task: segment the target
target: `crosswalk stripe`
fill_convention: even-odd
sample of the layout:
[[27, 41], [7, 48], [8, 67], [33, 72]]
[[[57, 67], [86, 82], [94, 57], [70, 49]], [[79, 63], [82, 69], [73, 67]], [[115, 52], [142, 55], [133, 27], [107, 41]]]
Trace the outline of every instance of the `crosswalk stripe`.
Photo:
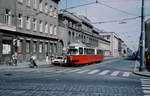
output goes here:
[[112, 73], [111, 76], [117, 76], [120, 72], [121, 71], [116, 71]]
[[87, 73], [90, 74], [94, 74], [100, 71], [101, 70], [94, 70], [90, 72]]
[[88, 71], [90, 70], [84, 70], [80, 71], [75, 73], [83, 73]]
[[110, 70], [106, 70], [98, 74], [100, 75], [104, 75], [108, 73], [109, 71], [110, 73]]
[[142, 89], [150, 89], [150, 87], [142, 87]]
[[129, 77], [130, 73], [131, 72], [124, 72], [123, 76], [125, 77]]
[[67, 71], [70, 72], [75, 72], [80, 70], [82, 69], [74, 69], [76, 70]]
[[150, 90], [143, 90], [143, 93], [148, 94], [150, 93]]
[[150, 96], [150, 95], [143, 95], [146, 96]]

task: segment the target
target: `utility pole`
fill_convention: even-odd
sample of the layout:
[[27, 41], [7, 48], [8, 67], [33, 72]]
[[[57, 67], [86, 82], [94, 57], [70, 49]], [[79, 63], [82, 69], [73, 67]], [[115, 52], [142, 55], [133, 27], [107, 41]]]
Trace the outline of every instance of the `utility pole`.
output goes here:
[[67, 10], [67, 2], [68, 4], [67, 0], [66, 1], [66, 12]]
[[142, 0], [141, 14], [141, 31], [140, 44], [140, 64], [139, 71], [143, 71], [145, 66], [144, 65], [145, 51], [145, 29], [144, 16], [144, 0]]

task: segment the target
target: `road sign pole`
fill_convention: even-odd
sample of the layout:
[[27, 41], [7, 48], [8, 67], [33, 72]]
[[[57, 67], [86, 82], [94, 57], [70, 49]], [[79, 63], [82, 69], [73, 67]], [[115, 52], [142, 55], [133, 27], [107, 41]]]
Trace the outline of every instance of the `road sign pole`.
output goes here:
[[140, 44], [140, 64], [139, 71], [143, 71], [145, 66], [144, 64], [145, 54], [145, 29], [144, 16], [144, 0], [142, 0], [142, 4], [141, 13], [141, 36], [140, 40], [142, 44]]

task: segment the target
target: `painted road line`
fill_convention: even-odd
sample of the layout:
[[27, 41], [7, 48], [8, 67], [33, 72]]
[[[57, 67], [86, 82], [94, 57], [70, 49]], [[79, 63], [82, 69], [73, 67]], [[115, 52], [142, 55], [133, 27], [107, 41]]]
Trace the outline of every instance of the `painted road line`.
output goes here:
[[82, 70], [80, 69], [74, 69], [76, 70], [67, 71], [70, 72], [74, 72]]
[[125, 77], [129, 77], [130, 73], [131, 72], [124, 72], [123, 76]]
[[150, 89], [150, 87], [143, 87], [141, 88], [145, 90], [146, 88], [146, 90], [149, 89]]
[[65, 70], [61, 70], [54, 72], [56, 73], [60, 73], [65, 72], [71, 70], [69, 69], [63, 69]]
[[150, 90], [143, 90], [143, 93], [148, 94], [150, 94]]
[[85, 69], [87, 70], [83, 70], [75, 73], [83, 73], [88, 71], [90, 70]]
[[94, 74], [100, 71], [101, 70], [95, 70], [88, 72], [88, 74]]
[[120, 72], [121, 71], [116, 71], [112, 73], [111, 76], [117, 76]]
[[106, 75], [109, 71], [110, 73], [110, 70], [106, 70], [98, 74], [101, 75]]

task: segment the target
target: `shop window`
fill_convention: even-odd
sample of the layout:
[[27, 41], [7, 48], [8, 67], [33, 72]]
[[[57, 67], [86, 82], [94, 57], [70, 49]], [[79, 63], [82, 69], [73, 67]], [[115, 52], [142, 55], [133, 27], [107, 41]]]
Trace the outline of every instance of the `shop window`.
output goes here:
[[48, 44], [45, 44], [45, 52], [48, 52]]
[[33, 42], [33, 52], [36, 53], [37, 49], [37, 43], [35, 42]]
[[27, 41], [26, 44], [26, 52], [29, 53], [30, 51], [30, 41]]
[[18, 53], [22, 53], [23, 47], [23, 41], [21, 40], [19, 40], [19, 42], [18, 46], [19, 44], [18, 49]]
[[42, 53], [43, 49], [43, 46], [41, 42], [39, 45], [39, 53]]
[[2, 54], [11, 54], [12, 53], [11, 48], [12, 50], [11, 41], [9, 40], [3, 40], [2, 43]]

